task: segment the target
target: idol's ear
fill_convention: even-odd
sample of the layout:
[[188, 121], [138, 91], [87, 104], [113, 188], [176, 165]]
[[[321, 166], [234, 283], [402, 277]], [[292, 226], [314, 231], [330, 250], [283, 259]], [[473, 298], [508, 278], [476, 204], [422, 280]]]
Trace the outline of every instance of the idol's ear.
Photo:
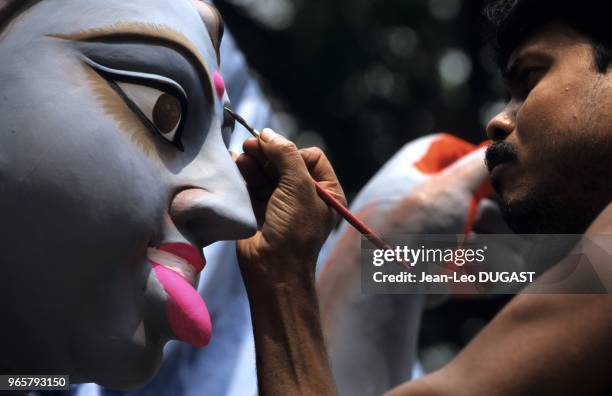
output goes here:
[[222, 39], [224, 32], [224, 24], [221, 15], [215, 7], [201, 0], [192, 0], [193, 3], [198, 11], [203, 22], [206, 27], [217, 55], [218, 63], [220, 63], [220, 48]]

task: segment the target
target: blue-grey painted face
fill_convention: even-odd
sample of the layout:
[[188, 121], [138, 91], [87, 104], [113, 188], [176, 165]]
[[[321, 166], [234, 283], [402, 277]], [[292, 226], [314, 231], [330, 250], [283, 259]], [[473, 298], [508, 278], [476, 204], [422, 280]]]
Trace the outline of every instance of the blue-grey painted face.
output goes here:
[[[202, 312], [189, 316], [192, 295], [183, 293], [184, 283], [196, 284], [197, 272], [185, 257], [216, 240], [239, 239], [252, 235], [256, 226], [246, 189], [222, 138], [223, 97], [213, 88], [212, 75], [218, 67], [216, 27], [206, 26], [191, 0], [43, 0], [14, 20], [0, 36], [0, 262], [4, 272], [0, 282], [0, 312], [3, 322], [0, 368], [19, 372], [70, 373], [73, 380], [92, 381], [115, 387], [131, 387], [145, 382], [159, 367], [162, 347], [168, 339], [179, 338], [201, 345], [207, 338], [192, 332], [207, 326]], [[180, 272], [177, 290], [165, 284]], [[157, 264], [169, 278], [163, 278], [153, 269]], [[205, 5], [200, 12], [213, 14]], [[199, 247], [190, 252], [187, 244]]]

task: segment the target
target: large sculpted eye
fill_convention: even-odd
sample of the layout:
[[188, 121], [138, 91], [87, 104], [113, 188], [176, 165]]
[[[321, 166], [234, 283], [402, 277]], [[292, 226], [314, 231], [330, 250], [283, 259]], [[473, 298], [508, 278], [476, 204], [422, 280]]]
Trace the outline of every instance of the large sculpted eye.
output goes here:
[[188, 100], [184, 89], [176, 82], [164, 76], [124, 70], [112, 69], [87, 59], [87, 63], [101, 76], [106, 80], [111, 87], [120, 97], [130, 109], [151, 132], [181, 151], [184, 149], [181, 140], [182, 130], [188, 116], [187, 104]]
[[147, 86], [130, 83], [116, 82], [117, 86], [141, 113], [161, 137], [168, 142], [175, 144], [179, 143], [177, 139], [179, 130], [183, 116], [183, 107], [181, 101], [174, 95]]

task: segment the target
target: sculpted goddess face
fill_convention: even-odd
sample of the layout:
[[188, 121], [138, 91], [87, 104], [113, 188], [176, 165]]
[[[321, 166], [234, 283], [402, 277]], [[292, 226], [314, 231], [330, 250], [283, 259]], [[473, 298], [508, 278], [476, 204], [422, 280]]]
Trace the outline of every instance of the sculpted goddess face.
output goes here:
[[145, 383], [160, 365], [162, 346], [170, 339], [179, 339], [200, 346], [208, 343], [212, 330], [206, 306], [194, 289], [199, 273], [205, 263], [201, 248], [218, 240], [242, 239], [255, 231], [255, 220], [244, 184], [224, 145], [223, 104], [226, 97], [218, 70], [218, 47], [222, 32], [221, 20], [210, 6], [188, 0], [42, 0], [12, 20], [0, 35], [0, 202], [2, 225], [0, 233], [1, 266], [0, 313], [3, 319], [1, 368], [4, 372], [69, 373], [72, 381], [94, 381], [110, 387], [127, 388]]

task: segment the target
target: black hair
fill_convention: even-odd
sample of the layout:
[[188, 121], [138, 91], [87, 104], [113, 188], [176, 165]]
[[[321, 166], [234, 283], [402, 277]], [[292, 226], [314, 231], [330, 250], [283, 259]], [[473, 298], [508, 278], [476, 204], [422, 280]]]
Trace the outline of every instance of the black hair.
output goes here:
[[17, 16], [41, 0], [0, 0], [0, 33], [4, 30], [9, 23]]
[[602, 0], [493, 0], [485, 8], [485, 15], [490, 23], [489, 42], [495, 50], [498, 64], [504, 69], [512, 52], [536, 30], [550, 23], [557, 21], [566, 24], [591, 40], [593, 47], [593, 59], [596, 69], [600, 72], [606, 72], [612, 60], [612, 27], [610, 20], [609, 2]]

